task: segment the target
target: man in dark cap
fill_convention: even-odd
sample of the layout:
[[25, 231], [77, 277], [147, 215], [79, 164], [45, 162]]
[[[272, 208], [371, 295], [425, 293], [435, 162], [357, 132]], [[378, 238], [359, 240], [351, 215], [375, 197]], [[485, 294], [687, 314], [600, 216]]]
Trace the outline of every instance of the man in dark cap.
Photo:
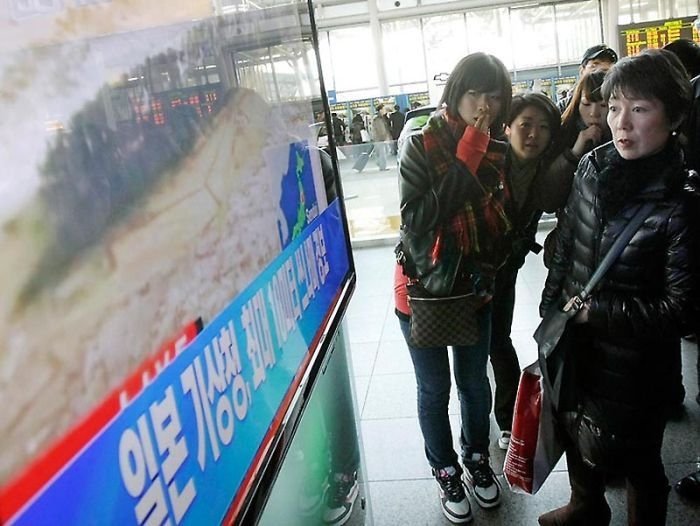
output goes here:
[[583, 56], [579, 70], [579, 76], [585, 72], [596, 70], [608, 70], [618, 59], [617, 53], [611, 48], [604, 44], [600, 44], [591, 47], [586, 50]]
[[[602, 70], [607, 71], [618, 60], [618, 56], [616, 52], [605, 44], [598, 44], [587, 49], [583, 55], [579, 70], [579, 77], [585, 73], [596, 70]], [[557, 106], [562, 114], [568, 105], [573, 94], [573, 90], [570, 90], [567, 96], [557, 102]]]

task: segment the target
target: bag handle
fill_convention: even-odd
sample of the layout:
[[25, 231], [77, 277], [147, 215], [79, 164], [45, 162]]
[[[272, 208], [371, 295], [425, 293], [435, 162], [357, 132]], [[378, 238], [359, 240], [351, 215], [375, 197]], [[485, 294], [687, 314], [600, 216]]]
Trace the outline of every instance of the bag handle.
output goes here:
[[572, 297], [562, 309], [566, 313], [573, 309], [574, 313], [580, 309], [592, 291], [602, 279], [605, 274], [622, 252], [641, 225], [649, 215], [654, 206], [654, 203], [649, 202], [639, 206], [635, 214], [615, 241], [596, 270], [580, 293]]

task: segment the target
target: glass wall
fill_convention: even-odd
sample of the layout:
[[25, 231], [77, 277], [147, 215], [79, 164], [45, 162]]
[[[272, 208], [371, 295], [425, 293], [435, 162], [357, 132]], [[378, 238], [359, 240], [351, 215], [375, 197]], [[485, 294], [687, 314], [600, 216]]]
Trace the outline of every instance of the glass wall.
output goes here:
[[468, 52], [482, 51], [499, 57], [510, 70], [514, 67], [512, 42], [511, 38], [512, 30], [507, 8], [497, 8], [472, 11], [466, 13]]
[[697, 0], [667, 0], [666, 2], [654, 0], [620, 0], [618, 3], [618, 17], [617, 24], [622, 25], [647, 21], [658, 20], [670, 17], [695, 16], [700, 12], [700, 2]]
[[[328, 43], [333, 60], [332, 65], [332, 72], [327, 72], [324, 68], [324, 78], [331, 76], [338, 100], [350, 100], [379, 95], [378, 80], [374, 44], [369, 25], [332, 30], [328, 32]], [[326, 89], [332, 89], [327, 84]]]
[[[338, 101], [427, 90], [435, 74], [449, 71], [463, 55], [476, 51], [483, 51], [498, 56], [510, 70], [520, 74], [534, 68], [556, 68], [565, 65], [577, 65], [583, 50], [595, 43], [604, 42], [601, 0], [588, 0], [507, 7], [497, 7], [465, 10], [455, 7], [455, 13], [430, 15], [427, 7], [432, 5], [443, 10], [450, 3], [443, 0], [374, 0], [381, 18], [380, 41], [375, 43], [370, 28], [367, 2], [334, 3], [317, 8], [319, 19], [338, 17], [338, 24], [346, 24], [364, 13], [368, 20], [353, 27], [332, 28], [321, 32], [321, 51], [327, 89], [335, 90]], [[617, 23], [621, 24], [698, 14], [700, 8], [699, 0], [621, 0], [617, 5]], [[379, 47], [383, 52], [386, 86], [380, 86], [376, 62]], [[413, 7], [426, 9], [426, 15], [399, 19], [404, 9]], [[612, 35], [608, 39], [612, 45], [616, 36]], [[397, 19], [388, 18], [393, 10]]]
[[429, 78], [444, 72], [449, 73], [457, 62], [464, 56], [468, 45], [467, 34], [464, 14], [442, 15], [423, 19], [423, 39]]
[[601, 42], [601, 20], [599, 16], [598, 0], [591, 0], [587, 1], [554, 5], [556, 21], [556, 38], [559, 56], [557, 60], [561, 63], [579, 63], [583, 51], [595, 43]]
[[510, 8], [510, 16], [512, 28], [511, 32], [514, 64], [515, 68], [520, 69], [558, 63], [557, 57], [556, 34], [554, 22], [554, 13], [553, 6], [538, 6], [526, 8]]
[[238, 81], [240, 85], [255, 89], [270, 103], [290, 101], [314, 96], [318, 97], [317, 78], [311, 78], [308, 71], [315, 70], [315, 57], [309, 55], [307, 49], [301, 45], [280, 45], [235, 53], [234, 59], [237, 65]]
[[[465, 9], [463, 3], [440, 0], [370, 0], [376, 2], [376, 14], [362, 23], [348, 12], [344, 18], [338, 19], [339, 25], [356, 24], [352, 27], [331, 28], [328, 21], [322, 23], [321, 52], [326, 89], [334, 91], [339, 104], [350, 100], [346, 117], [349, 123], [353, 116], [362, 112], [368, 128], [374, 113], [372, 106], [389, 99], [407, 107], [412, 103], [401, 98], [407, 94], [424, 94], [434, 105], [441, 93], [447, 76], [463, 56], [480, 50], [498, 56], [514, 76], [516, 90], [542, 89], [552, 97], [575, 81], [581, 56], [585, 49], [601, 41], [616, 46], [617, 35], [604, 36], [604, 31], [614, 31], [614, 25], [603, 19], [602, 0], [584, 0], [507, 6], [506, 2], [486, 8]], [[398, 213], [395, 179], [387, 180], [386, 174], [371, 174], [376, 168], [373, 156], [361, 172], [352, 168], [356, 159], [355, 152], [349, 152], [346, 159], [340, 159], [341, 173], [350, 197], [348, 207], [354, 239], [366, 235], [381, 235], [385, 228], [394, 236]], [[700, 0], [620, 0], [608, 0], [618, 24], [694, 15], [700, 10]], [[383, 60], [384, 81], [377, 70], [377, 60]], [[341, 5], [345, 7], [370, 4], [361, 1]], [[389, 165], [394, 171], [395, 159], [389, 156]], [[410, 18], [406, 9], [418, 14]], [[338, 0], [328, 0], [331, 5], [338, 5]], [[322, 7], [320, 12], [327, 13], [328, 8]]]
[[700, 13], [700, 2], [697, 0], [676, 0], [671, 3], [671, 16], [673, 17], [692, 16]]
[[[369, 23], [323, 31], [320, 35], [322, 59], [326, 89], [335, 91], [337, 102], [428, 90], [434, 76], [440, 73], [449, 73], [459, 59], [471, 52], [482, 51], [498, 56], [511, 71], [521, 72], [532, 68], [555, 67], [560, 64], [577, 64], [582, 51], [592, 44], [603, 40], [599, 0], [587, 0], [578, 2], [518, 7], [498, 7], [437, 15], [385, 21], [380, 26], [380, 41], [375, 44]], [[384, 89], [379, 84], [376, 60], [378, 47], [383, 52], [386, 81]], [[626, 10], [620, 5], [622, 18], [629, 9], [629, 2]], [[328, 8], [322, 7], [319, 12], [326, 14]], [[378, 9], [385, 5], [378, 0]], [[405, 8], [406, 4], [402, 1], [399, 8]]]
[[415, 91], [416, 84], [425, 83], [426, 75], [426, 65], [423, 44], [421, 36], [421, 19], [411, 19], [409, 20], [400, 20], [382, 24], [382, 33], [386, 75], [390, 94], [397, 94]]

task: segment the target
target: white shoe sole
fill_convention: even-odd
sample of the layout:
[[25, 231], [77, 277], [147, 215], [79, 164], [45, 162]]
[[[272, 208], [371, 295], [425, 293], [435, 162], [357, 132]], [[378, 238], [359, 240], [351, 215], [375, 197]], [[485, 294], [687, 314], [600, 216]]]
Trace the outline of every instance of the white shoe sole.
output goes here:
[[454, 524], [466, 524], [472, 522], [473, 518], [473, 514], [471, 514], [465, 518], [463, 519], [458, 519], [449, 514], [441, 505], [441, 508], [443, 512], [443, 514], [447, 519], [449, 521]]
[[484, 509], [489, 509], [494, 508], [500, 505], [502, 489], [501, 485], [497, 478], [494, 475], [494, 482], [498, 488], [498, 495], [495, 501], [490, 502], [481, 500], [481, 499], [476, 493], [475, 487], [470, 477], [466, 468], [465, 469], [463, 475], [463, 481], [469, 493], [480, 507]]
[[457, 524], [466, 524], [472, 522], [473, 518], [473, 514], [470, 509], [470, 513], [467, 516], [460, 518], [452, 515], [443, 507], [441, 502], [440, 506], [444, 516], [452, 523]]
[[451, 523], [458, 524], [465, 524], [470, 523], [473, 519], [473, 515], [470, 502], [469, 503], [468, 496], [465, 496], [469, 505], [469, 513], [462, 517], [458, 517], [450, 514], [445, 508], [442, 503], [443, 496], [443, 492], [438, 483], [438, 495], [440, 499], [440, 507], [444, 515]]

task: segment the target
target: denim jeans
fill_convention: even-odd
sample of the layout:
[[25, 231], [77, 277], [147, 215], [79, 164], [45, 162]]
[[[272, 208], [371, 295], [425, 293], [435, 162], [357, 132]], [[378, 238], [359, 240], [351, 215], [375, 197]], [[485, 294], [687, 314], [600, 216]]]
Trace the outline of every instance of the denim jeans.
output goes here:
[[[458, 458], [453, 446], [453, 441], [448, 412], [451, 378], [447, 347], [427, 348], [416, 348], [408, 344], [410, 326], [408, 321], [399, 320], [403, 334], [407, 342], [416, 375], [418, 418], [423, 437], [426, 456], [430, 466], [437, 469], [458, 464]], [[475, 345], [453, 347], [453, 360], [454, 374], [460, 405], [461, 428], [460, 437], [463, 458], [470, 458], [474, 452], [488, 456], [491, 401], [491, 391], [487, 373], [489, 350], [491, 318], [491, 307], [489, 303], [478, 311], [479, 340]]]

